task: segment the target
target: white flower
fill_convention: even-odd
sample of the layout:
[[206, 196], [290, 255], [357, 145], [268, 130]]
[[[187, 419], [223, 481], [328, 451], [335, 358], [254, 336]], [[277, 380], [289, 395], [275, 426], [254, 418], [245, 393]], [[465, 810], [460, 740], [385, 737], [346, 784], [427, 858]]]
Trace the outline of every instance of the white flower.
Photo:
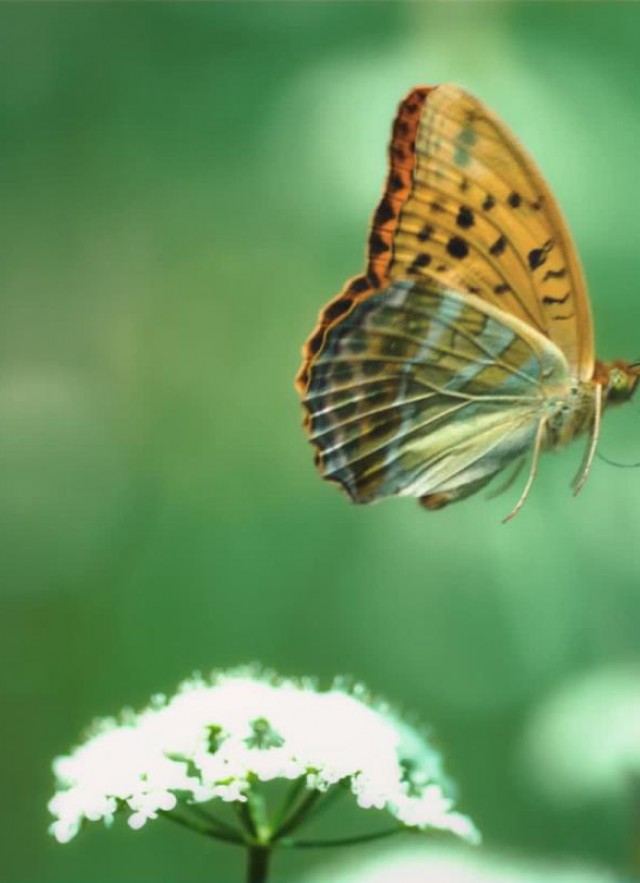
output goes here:
[[454, 810], [439, 756], [422, 734], [403, 723], [386, 706], [371, 704], [362, 688], [349, 688], [339, 681], [323, 693], [309, 681], [286, 680], [247, 669], [213, 674], [208, 680], [198, 676], [184, 682], [172, 698], [157, 697], [145, 710], [97, 722], [85, 742], [53, 763], [58, 789], [48, 807], [56, 819], [50, 830], [60, 843], [72, 840], [84, 820], [111, 822], [117, 808], [126, 811], [130, 827], [138, 829], [161, 812], [171, 812], [179, 802], [190, 805], [217, 800], [246, 802], [255, 782], [302, 779], [306, 788], [322, 792], [339, 783], [346, 783], [360, 807], [385, 809], [403, 825], [424, 829], [438, 828], [475, 842], [479, 837], [470, 819]]
[[475, 851], [429, 846], [421, 847], [408, 846], [375, 853], [364, 860], [335, 860], [322, 865], [303, 878], [300, 883], [418, 883], [508, 883], [614, 883], [616, 877], [602, 869], [573, 863], [528, 860]]
[[553, 801], [566, 804], [620, 797], [640, 775], [640, 670], [631, 666], [598, 670], [569, 681], [544, 701], [531, 716], [523, 738], [522, 765], [525, 775], [534, 788]]

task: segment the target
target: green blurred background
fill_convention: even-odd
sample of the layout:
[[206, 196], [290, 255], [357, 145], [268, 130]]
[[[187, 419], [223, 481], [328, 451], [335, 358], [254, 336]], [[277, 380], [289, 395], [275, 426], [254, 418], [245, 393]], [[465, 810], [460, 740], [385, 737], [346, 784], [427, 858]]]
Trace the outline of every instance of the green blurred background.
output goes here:
[[[627, 829], [621, 809], [551, 810], [530, 790], [515, 760], [529, 710], [572, 673], [640, 657], [638, 554], [640, 475], [597, 463], [581, 497], [574, 501], [567, 487], [582, 455], [579, 446], [544, 460], [541, 475], [522, 514], [507, 527], [500, 524], [518, 492], [489, 502], [479, 497], [434, 515], [403, 499], [359, 509], [315, 475], [292, 383], [302, 345], [322, 305], [362, 266], [366, 227], [383, 183], [386, 144], [396, 103], [412, 85], [453, 80], [472, 90], [508, 121], [538, 160], [567, 214], [589, 276], [601, 357], [640, 357], [637, 242], [640, 231], [640, 5], [631, 3], [260, 3], [6, 4], [0, 8], [1, 355], [0, 370], [0, 509], [2, 692], [5, 825], [0, 877], [17, 883], [238, 880], [240, 855], [158, 821], [140, 833], [91, 825], [70, 846], [57, 846], [46, 833], [52, 757], [70, 748], [89, 719], [171, 688], [190, 671], [258, 660], [287, 674], [353, 674], [434, 726], [467, 810], [491, 844], [551, 856], [572, 854], [618, 866], [625, 860]], [[612, 458], [638, 460], [640, 425], [637, 402], [606, 419], [600, 450]], [[289, 881], [323, 855], [280, 856], [279, 875]]]

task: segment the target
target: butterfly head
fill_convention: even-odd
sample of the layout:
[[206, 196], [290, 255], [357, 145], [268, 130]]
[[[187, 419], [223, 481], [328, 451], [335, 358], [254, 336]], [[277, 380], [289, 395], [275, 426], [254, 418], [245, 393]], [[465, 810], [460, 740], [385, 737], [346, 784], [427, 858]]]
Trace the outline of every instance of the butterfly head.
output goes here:
[[610, 404], [627, 401], [632, 397], [636, 390], [640, 376], [640, 362], [628, 362], [617, 360], [604, 366], [605, 389], [606, 401]]

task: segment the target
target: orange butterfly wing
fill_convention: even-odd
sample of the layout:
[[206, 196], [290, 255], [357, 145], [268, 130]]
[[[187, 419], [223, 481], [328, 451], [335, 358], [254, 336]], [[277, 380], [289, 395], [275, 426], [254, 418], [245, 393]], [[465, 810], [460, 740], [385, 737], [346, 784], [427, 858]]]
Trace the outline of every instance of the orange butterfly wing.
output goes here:
[[305, 345], [303, 361], [296, 383], [302, 393], [307, 387], [309, 367], [323, 346], [327, 330], [349, 313], [354, 305], [395, 280], [411, 278], [473, 295], [533, 326], [561, 349], [576, 380], [590, 381], [594, 368], [593, 330], [585, 281], [575, 247], [558, 207], [540, 172], [510, 131], [482, 103], [455, 85], [415, 88], [399, 106], [389, 150], [390, 168], [383, 197], [374, 214], [369, 241], [367, 273], [348, 282], [344, 290], [323, 310], [317, 327]]

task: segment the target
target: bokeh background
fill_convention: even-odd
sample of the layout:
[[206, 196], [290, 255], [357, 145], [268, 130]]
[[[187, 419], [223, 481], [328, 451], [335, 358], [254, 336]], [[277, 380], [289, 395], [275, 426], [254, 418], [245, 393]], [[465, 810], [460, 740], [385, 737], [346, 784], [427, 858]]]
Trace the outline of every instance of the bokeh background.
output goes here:
[[[520, 749], [532, 712], [574, 675], [640, 660], [640, 473], [597, 464], [579, 499], [567, 487], [583, 453], [578, 446], [545, 460], [530, 499], [515, 523], [499, 524], [519, 491], [489, 502], [480, 496], [439, 513], [426, 513], [408, 499], [358, 509], [315, 475], [293, 386], [300, 348], [323, 304], [362, 266], [367, 225], [382, 185], [391, 120], [399, 98], [415, 84], [454, 80], [476, 93], [508, 121], [539, 162], [566, 212], [588, 273], [601, 357], [640, 357], [639, 255], [640, 221], [640, 5], [632, 3], [224, 2], [217, 3], [3, 4], [0, 10], [0, 298], [0, 515], [3, 786], [5, 811], [0, 878], [15, 883], [239, 880], [241, 856], [158, 821], [140, 833], [91, 825], [72, 845], [58, 847], [46, 833], [52, 757], [74, 745], [88, 720], [172, 687], [191, 671], [258, 660], [291, 675], [350, 673], [434, 727], [461, 795], [461, 808], [475, 818], [489, 844], [544, 857], [572, 855], [620, 869], [629, 861], [631, 824], [623, 800], [565, 806], [538, 793]], [[638, 403], [607, 416], [600, 450], [624, 462], [640, 459]], [[324, 855], [280, 856], [279, 879], [292, 880]]]

